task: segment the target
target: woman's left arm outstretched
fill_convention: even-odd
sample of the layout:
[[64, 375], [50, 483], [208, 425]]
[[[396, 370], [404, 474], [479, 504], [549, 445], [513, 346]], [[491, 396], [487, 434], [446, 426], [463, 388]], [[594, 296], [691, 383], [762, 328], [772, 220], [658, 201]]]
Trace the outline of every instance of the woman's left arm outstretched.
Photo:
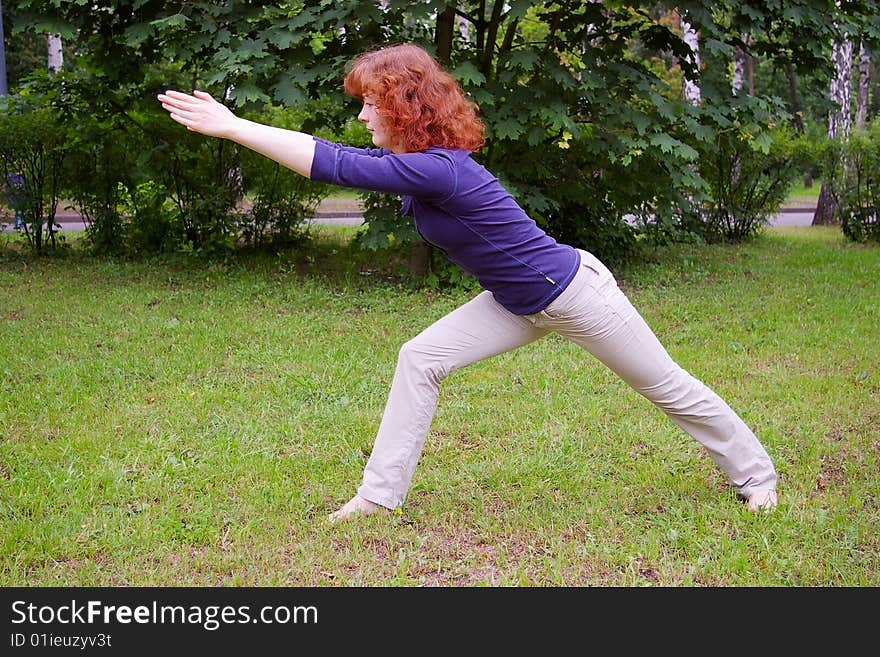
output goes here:
[[310, 179], [315, 149], [315, 142], [312, 136], [306, 133], [269, 126], [237, 117], [230, 109], [203, 91], [194, 91], [192, 95], [172, 90], [158, 95], [158, 99], [169, 113], [171, 118], [192, 131], [211, 136], [230, 140], [259, 153]]

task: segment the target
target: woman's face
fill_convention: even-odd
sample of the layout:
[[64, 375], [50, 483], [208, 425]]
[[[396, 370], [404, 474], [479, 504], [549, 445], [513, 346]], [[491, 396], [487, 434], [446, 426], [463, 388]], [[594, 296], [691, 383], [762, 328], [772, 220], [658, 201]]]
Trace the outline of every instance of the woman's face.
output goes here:
[[371, 134], [373, 143], [378, 147], [388, 149], [396, 153], [403, 152], [398, 145], [392, 142], [390, 133], [385, 124], [384, 120], [377, 111], [375, 104], [375, 98], [371, 95], [365, 95], [363, 98], [363, 106], [357, 118], [364, 123], [367, 129]]

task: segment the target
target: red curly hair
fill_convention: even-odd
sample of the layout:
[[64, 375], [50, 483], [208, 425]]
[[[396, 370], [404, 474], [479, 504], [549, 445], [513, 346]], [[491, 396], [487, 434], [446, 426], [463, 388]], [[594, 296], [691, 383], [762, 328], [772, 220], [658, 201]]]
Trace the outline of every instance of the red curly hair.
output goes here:
[[422, 151], [430, 147], [476, 151], [485, 143], [485, 127], [477, 112], [477, 105], [467, 99], [459, 84], [428, 52], [413, 44], [399, 44], [366, 52], [357, 57], [344, 80], [344, 88], [347, 95], [361, 99], [366, 95], [374, 97], [376, 106], [394, 140], [402, 144], [408, 152]]

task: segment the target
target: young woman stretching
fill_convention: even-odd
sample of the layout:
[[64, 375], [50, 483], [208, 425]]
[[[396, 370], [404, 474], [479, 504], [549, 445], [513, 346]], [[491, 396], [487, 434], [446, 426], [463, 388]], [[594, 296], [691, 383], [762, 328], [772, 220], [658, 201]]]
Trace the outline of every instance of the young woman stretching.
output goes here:
[[364, 101], [358, 117], [366, 126], [377, 149], [345, 147], [299, 132], [276, 128], [237, 118], [229, 109], [202, 91], [186, 94], [171, 90], [157, 97], [173, 119], [190, 130], [230, 140], [258, 152], [315, 181], [402, 195], [404, 215], [412, 215], [421, 237], [478, 280], [485, 291], [402, 345], [385, 411], [357, 495], [329, 517], [331, 521], [403, 505], [436, 409], [440, 384], [452, 371], [532, 342], [554, 331], [587, 350], [666, 414], [678, 426], [703, 445], [751, 511], [775, 508], [777, 476], [770, 458], [753, 432], [718, 395], [675, 363], [619, 288], [611, 272], [591, 253], [555, 241], [534, 223], [493, 175], [470, 156], [483, 145], [484, 125], [456, 81], [421, 47], [404, 43], [367, 52], [358, 57], [344, 80], [346, 93]]

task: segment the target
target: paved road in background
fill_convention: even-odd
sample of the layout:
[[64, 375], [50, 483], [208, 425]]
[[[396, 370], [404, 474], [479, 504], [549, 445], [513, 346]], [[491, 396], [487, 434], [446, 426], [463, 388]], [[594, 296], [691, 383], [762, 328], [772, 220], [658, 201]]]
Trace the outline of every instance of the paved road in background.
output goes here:
[[776, 214], [770, 222], [771, 226], [808, 226], [812, 225], [815, 208], [783, 208]]
[[[814, 209], [810, 208], [782, 208], [768, 223], [772, 226], [810, 226], [812, 222]], [[313, 221], [318, 224], [335, 225], [346, 225], [355, 226], [363, 223], [363, 216], [358, 212], [340, 211], [338, 212], [320, 212], [314, 217]], [[70, 211], [59, 211], [56, 215], [56, 219], [61, 224], [63, 232], [70, 232], [81, 231], [85, 229], [80, 216]], [[8, 226], [4, 230], [8, 232], [12, 228]]]

